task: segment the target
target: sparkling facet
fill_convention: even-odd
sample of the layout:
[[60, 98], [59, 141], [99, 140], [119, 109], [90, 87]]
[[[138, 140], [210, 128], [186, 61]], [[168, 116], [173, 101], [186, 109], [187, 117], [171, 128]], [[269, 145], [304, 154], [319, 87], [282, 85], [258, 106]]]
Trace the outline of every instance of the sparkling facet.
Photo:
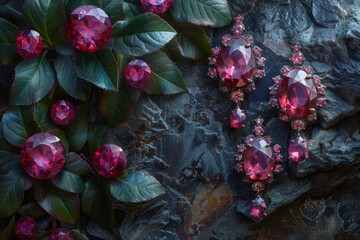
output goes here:
[[57, 174], [63, 167], [65, 163], [65, 151], [64, 146], [58, 137], [47, 133], [39, 133], [32, 136], [26, 140], [22, 147], [21, 154], [21, 162], [23, 167], [28, 174], [37, 179], [47, 179], [51, 178]]
[[259, 219], [263, 218], [266, 214], [267, 207], [265, 201], [259, 196], [255, 199], [254, 199], [251, 205], [251, 214], [254, 218]]
[[49, 237], [49, 240], [73, 240], [75, 239], [71, 236], [69, 231], [65, 229], [59, 228], [58, 228], [54, 230]]
[[96, 150], [93, 157], [93, 165], [95, 169], [101, 176], [109, 178], [113, 178], [117, 176], [125, 169], [126, 165], [126, 155], [124, 151], [118, 146], [113, 144], [106, 144], [99, 146]]
[[317, 90], [311, 78], [306, 80], [307, 73], [301, 68], [297, 67], [293, 67], [287, 74], [283, 76], [283, 79], [278, 92], [278, 97], [280, 108], [285, 111], [285, 113], [291, 117], [301, 118], [307, 116], [311, 113], [310, 109], [316, 107], [317, 99], [318, 95]]
[[43, 39], [38, 32], [37, 32], [33, 30], [25, 30], [20, 32], [17, 36], [16, 41], [16, 49], [18, 53], [18, 54], [24, 58], [33, 58], [40, 55], [43, 51], [44, 47], [43, 43]]
[[142, 60], [131, 60], [133, 61], [129, 62], [125, 69], [125, 78], [130, 86], [134, 87], [135, 88], [143, 88], [149, 84], [151, 80], [151, 70], [148, 64]]
[[219, 77], [224, 79], [227, 85], [233, 87], [243, 87], [249, 83], [249, 79], [253, 78], [255, 71], [255, 58], [251, 48], [246, 46], [246, 40], [241, 36], [234, 36], [227, 42], [227, 46], [223, 46], [218, 56], [217, 61], [217, 69]]
[[30, 240], [35, 238], [37, 231], [37, 224], [35, 220], [31, 217], [22, 217], [16, 221], [15, 228], [15, 235], [21, 240]]
[[71, 14], [66, 26], [66, 33], [67, 37], [72, 45], [76, 48], [82, 51], [87, 52], [94, 52], [99, 50], [103, 48], [108, 42], [110, 38], [111, 34], [111, 28], [112, 28], [110, 20], [107, 14], [101, 9], [95, 6], [89, 5], [84, 5], [75, 9]]
[[309, 154], [307, 143], [301, 136], [298, 136], [290, 142], [288, 151], [289, 157], [292, 161], [296, 162], [300, 162], [304, 160], [308, 157], [308, 152]]
[[51, 117], [54, 122], [59, 125], [67, 125], [71, 123], [74, 120], [75, 116], [75, 108], [73, 104], [70, 101], [66, 100], [59, 100], [52, 104], [50, 112]]
[[251, 147], [249, 147], [244, 151], [243, 156], [244, 172], [253, 180], [263, 180], [267, 179], [274, 169], [275, 157], [272, 149], [263, 137], [255, 137], [251, 143]]
[[230, 124], [232, 128], [238, 129], [243, 127], [246, 119], [246, 116], [244, 112], [238, 107], [232, 111], [230, 115]]
[[154, 13], [155, 14], [161, 14], [167, 11], [171, 6], [173, 2], [173, 0], [141, 0], [141, 3], [145, 11]]

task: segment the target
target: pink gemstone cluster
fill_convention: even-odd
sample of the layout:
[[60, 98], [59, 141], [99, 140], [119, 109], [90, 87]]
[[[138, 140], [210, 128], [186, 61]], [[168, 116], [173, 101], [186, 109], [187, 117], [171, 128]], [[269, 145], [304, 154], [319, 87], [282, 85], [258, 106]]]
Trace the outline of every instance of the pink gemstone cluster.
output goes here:
[[118, 146], [113, 144], [105, 144], [100, 146], [99, 146], [94, 153], [92, 162], [95, 170], [102, 176], [108, 178], [114, 178], [116, 177], [125, 169], [126, 165], [126, 155], [124, 151]]
[[244, 111], [240, 109], [240, 104], [243, 99], [243, 90], [252, 91], [256, 89], [253, 80], [255, 78], [263, 78], [265, 75], [265, 58], [261, 56], [262, 49], [253, 45], [254, 38], [250, 35], [243, 35], [245, 28], [242, 22], [243, 18], [240, 16], [236, 16], [234, 25], [231, 30], [233, 35], [226, 35], [222, 37], [222, 47], [213, 47], [211, 57], [209, 57], [209, 62], [208, 77], [215, 79], [220, 79], [220, 88], [222, 92], [231, 92], [231, 100], [235, 102], [237, 106], [230, 114], [230, 126], [236, 129], [243, 128], [246, 118]]
[[68, 125], [74, 120], [75, 116], [75, 108], [73, 104], [70, 101], [61, 99], [53, 103], [50, 110], [50, 115], [52, 119], [56, 124], [61, 125], [63, 126]]
[[33, 30], [22, 30], [18, 35], [16, 39], [16, 49], [19, 55], [23, 57], [24, 58], [33, 58], [38, 56], [43, 52], [44, 48], [43, 39], [37, 31]]
[[238, 146], [238, 153], [236, 156], [236, 161], [237, 161], [235, 169], [239, 172], [244, 172], [246, 176], [243, 181], [252, 182], [253, 190], [257, 193], [258, 197], [253, 202], [250, 210], [253, 217], [257, 219], [263, 218], [266, 214], [266, 203], [260, 196], [265, 188], [265, 184], [273, 181], [273, 175], [282, 171], [281, 161], [282, 163], [282, 156], [280, 153], [281, 147], [277, 144], [271, 147], [272, 141], [271, 137], [267, 136], [264, 136], [265, 131], [262, 118], [257, 118], [255, 121], [256, 125], [254, 128], [254, 135], [247, 136], [244, 144]]
[[148, 64], [142, 60], [138, 59], [130, 61], [125, 69], [125, 78], [128, 84], [133, 87], [135, 88], [139, 88], [140, 89], [145, 87], [150, 83], [151, 79], [151, 70]]

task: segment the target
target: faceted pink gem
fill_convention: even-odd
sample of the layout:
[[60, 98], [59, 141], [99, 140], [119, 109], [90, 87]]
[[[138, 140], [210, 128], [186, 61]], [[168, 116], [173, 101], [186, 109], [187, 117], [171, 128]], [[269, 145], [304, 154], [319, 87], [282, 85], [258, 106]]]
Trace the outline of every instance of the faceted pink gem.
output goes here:
[[99, 146], [96, 150], [93, 157], [93, 165], [96, 171], [102, 176], [108, 178], [113, 178], [117, 176], [125, 169], [126, 165], [126, 155], [124, 151], [118, 146], [113, 144], [106, 144]]
[[173, 0], [141, 0], [141, 3], [145, 11], [154, 13], [155, 14], [161, 14], [167, 11], [171, 6], [173, 2]]
[[326, 103], [326, 98], [322, 97], [323, 98], [318, 98], [317, 101], [317, 106], [319, 107], [323, 107]]
[[296, 162], [300, 162], [304, 160], [308, 157], [308, 149], [307, 142], [300, 136], [298, 136], [290, 142], [288, 151], [289, 157], [292, 161]]
[[101, 9], [95, 6], [89, 5], [84, 5], [75, 9], [71, 14], [66, 26], [66, 34], [68, 39], [72, 45], [76, 48], [81, 51], [88, 52], [95, 52], [103, 48], [108, 42], [110, 38], [111, 34], [111, 28], [112, 28], [110, 20], [107, 14]]
[[272, 149], [267, 142], [263, 137], [255, 137], [251, 143], [251, 147], [249, 147], [244, 151], [243, 156], [244, 172], [253, 180], [263, 180], [267, 179], [274, 169], [275, 157]]
[[216, 57], [209, 57], [208, 60], [210, 65], [215, 65], [216, 63]]
[[258, 78], [264, 78], [265, 76], [265, 70], [263, 69], [257, 69], [255, 73], [255, 77]]
[[315, 108], [316, 106], [318, 94], [317, 95], [317, 90], [312, 80], [313, 79], [306, 79], [307, 73], [301, 68], [297, 67], [293, 67], [287, 74], [283, 76], [283, 79], [278, 92], [278, 99], [281, 109], [285, 111], [285, 113], [291, 117], [302, 118], [307, 116], [311, 113], [309, 109]]
[[71, 236], [69, 231], [65, 229], [59, 228], [58, 228], [54, 230], [49, 237], [49, 240], [73, 240], [75, 239]]
[[239, 145], [237, 146], [237, 150], [242, 153], [243, 152], [244, 152], [246, 148], [244, 144]]
[[256, 62], [259, 67], [265, 67], [265, 63], [266, 59], [263, 57], [260, 58], [256, 60], [258, 61]]
[[59, 125], [67, 125], [71, 123], [74, 120], [75, 116], [75, 108], [73, 104], [70, 101], [66, 100], [59, 100], [52, 104], [50, 112], [51, 117], [54, 122]]
[[39, 33], [33, 30], [24, 30], [19, 33], [16, 39], [16, 47], [18, 54], [24, 58], [33, 58], [40, 55], [43, 51], [44, 47], [43, 42], [43, 38], [41, 37]]
[[245, 28], [242, 24], [235, 24], [232, 28], [231, 30], [234, 35], [240, 35], [244, 32]]
[[322, 83], [322, 78], [316, 75], [313, 76], [314, 82], [314, 83], [317, 87], [318, 86]]
[[259, 196], [255, 199], [254, 199], [251, 205], [251, 214], [254, 218], [259, 219], [260, 219], [267, 215], [266, 214], [267, 207], [265, 201]]
[[278, 107], [278, 100], [275, 98], [271, 98], [273, 99], [270, 99], [269, 103], [271, 107], [275, 107], [273, 108]]
[[302, 65], [304, 63], [305, 59], [303, 55], [300, 51], [294, 51], [291, 56], [290, 61], [295, 65]]
[[258, 47], [254, 47], [253, 53], [255, 57], [260, 57], [262, 52], [262, 49]]
[[231, 87], [243, 87], [249, 83], [249, 79], [253, 78], [255, 71], [255, 58], [251, 48], [246, 46], [246, 40], [241, 36], [234, 36], [227, 42], [227, 46], [223, 46], [218, 56], [217, 61], [217, 69], [219, 77], [224, 79], [226, 84]]
[[217, 72], [215, 68], [209, 68], [208, 71], [208, 76], [211, 78], [215, 78], [217, 76]]
[[15, 235], [21, 240], [30, 240], [35, 238], [37, 231], [37, 224], [35, 220], [31, 217], [22, 217], [16, 221], [15, 228]]
[[301, 131], [305, 129], [306, 127], [306, 123], [304, 121], [300, 120], [293, 120], [291, 124], [292, 128], [296, 131]]
[[239, 129], [243, 127], [246, 119], [246, 116], [244, 112], [238, 107], [232, 111], [230, 115], [230, 124], [232, 128]]
[[211, 49], [213, 55], [216, 56], [220, 53], [221, 48], [219, 47], [215, 47]]
[[279, 76], [277, 76], [273, 78], [273, 81], [275, 85], [280, 85], [282, 80], [283, 79]]
[[125, 78], [130, 86], [134, 87], [135, 88], [143, 88], [147, 86], [150, 83], [151, 79], [151, 70], [148, 64], [142, 60], [131, 60], [133, 61], [129, 62], [125, 69]]
[[263, 135], [265, 131], [263, 127], [261, 126], [255, 126], [254, 130], [254, 134], [257, 136], [262, 136]]
[[280, 165], [276, 165], [274, 171], [274, 172], [278, 174], [279, 173], [283, 171], [283, 167]]
[[231, 94], [231, 100], [235, 102], [236, 103], [241, 103], [239, 102], [243, 101], [244, 97], [244, 93], [243, 92], [239, 90], [240, 91], [233, 91]]
[[274, 144], [273, 150], [275, 153], [279, 153], [281, 149], [281, 146], [277, 144], [275, 146]]
[[63, 167], [65, 163], [65, 152], [63, 144], [58, 137], [47, 133], [39, 133], [29, 137], [23, 145], [21, 151], [21, 162], [24, 169], [29, 175], [37, 179], [47, 179], [51, 178], [60, 172]]

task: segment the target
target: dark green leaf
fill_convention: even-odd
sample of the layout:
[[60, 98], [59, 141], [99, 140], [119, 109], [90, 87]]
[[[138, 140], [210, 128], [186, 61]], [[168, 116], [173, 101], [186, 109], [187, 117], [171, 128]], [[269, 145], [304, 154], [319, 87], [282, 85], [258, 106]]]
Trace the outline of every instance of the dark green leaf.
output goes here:
[[78, 76], [92, 83], [101, 88], [108, 90], [117, 91], [117, 88], [119, 76], [118, 69], [115, 58], [110, 50], [106, 49], [95, 53], [85, 53], [81, 55], [77, 58], [75, 62], [75, 66]]
[[70, 232], [70, 236], [75, 240], [88, 240], [88, 238], [83, 234], [79, 231], [77, 230], [71, 230]]
[[21, 207], [17, 212], [20, 216], [25, 217], [23, 216], [28, 216], [32, 217], [36, 219], [42, 216], [46, 213], [38, 204], [37, 202], [31, 202], [26, 204], [21, 206]]
[[88, 138], [87, 140], [89, 151], [89, 155], [92, 156], [92, 155], [101, 142], [101, 138], [104, 133], [108, 128], [108, 125], [97, 123], [92, 123], [90, 126], [88, 134]]
[[147, 201], [165, 193], [164, 189], [158, 180], [145, 171], [139, 171], [127, 175], [120, 178], [120, 177], [115, 180], [111, 183], [110, 190], [113, 197], [120, 201], [124, 202], [137, 203]]
[[33, 59], [26, 59], [22, 61], [16, 66], [15, 71], [15, 80], [11, 90], [10, 97], [10, 103], [14, 105], [29, 105], [40, 101], [46, 94], [50, 92], [55, 82], [55, 74], [51, 66], [48, 62], [46, 58], [44, 53], [43, 55]]
[[32, 240], [49, 240], [49, 235], [50, 237], [51, 232], [47, 231], [39, 230], [38, 231], [34, 239]]
[[91, 173], [91, 168], [89, 165], [82, 157], [75, 153], [68, 153], [66, 157], [66, 161], [65, 165], [63, 169], [65, 171], [71, 172], [77, 175], [82, 176]]
[[15, 220], [15, 216], [13, 216], [10, 221], [8, 225], [6, 227], [0, 234], [0, 239], [7, 240], [13, 239], [11, 238], [14, 236], [12, 236], [14, 232], [14, 227], [16, 222]]
[[57, 31], [65, 25], [66, 18], [65, 17], [64, 0], [25, 0], [23, 7], [23, 11], [26, 23], [29, 26], [40, 33], [46, 42], [47, 41], [50, 45], [53, 45], [59, 41], [59, 35]]
[[71, 123], [66, 129], [66, 133], [69, 143], [70, 149], [77, 151], [81, 149], [84, 145], [86, 142], [88, 134], [89, 114], [89, 106], [90, 105], [87, 104], [79, 106], [76, 108], [76, 112], [75, 119]]
[[170, 11], [170, 12], [174, 20], [178, 22], [187, 23], [192, 23], [198, 25], [217, 27], [221, 27], [230, 24], [231, 18], [229, 7], [226, 0], [175, 0]]
[[110, 19], [112, 23], [114, 23], [119, 20], [120, 20], [122, 12], [121, 12], [123, 1], [121, 0], [91, 0], [91, 4], [97, 6], [106, 12]]
[[150, 84], [143, 90], [149, 94], [163, 94], [165, 95], [170, 94], [174, 94], [182, 92], [186, 89], [181, 72], [175, 64], [169, 59], [167, 55], [161, 52], [156, 52], [156, 53], [142, 57], [148, 63], [151, 69], [152, 73], [152, 78]]
[[60, 55], [55, 59], [54, 65], [59, 83], [62, 88], [71, 96], [74, 98], [85, 101], [87, 100], [90, 94], [91, 86], [89, 83], [78, 77], [76, 71], [74, 63], [71, 57], [62, 55]]
[[114, 212], [114, 200], [111, 196], [108, 185], [102, 180], [100, 176], [95, 176], [86, 182], [86, 188], [81, 197], [81, 206], [84, 214], [88, 216], [94, 220], [101, 225], [110, 229], [113, 225], [115, 221]]
[[18, 54], [15, 46], [16, 38], [16, 37], [20, 31], [16, 26], [9, 22], [5, 20], [0, 18], [0, 63], [5, 65], [9, 65], [13, 66], [17, 64], [21, 59], [21, 58]]
[[91, 4], [91, 0], [67, 0], [66, 9], [69, 14], [78, 7], [83, 5], [87, 5]]
[[38, 129], [33, 119], [33, 111], [32, 107], [25, 107], [13, 106], [8, 109], [3, 115], [2, 124], [3, 129], [5, 138], [8, 142], [12, 144], [20, 147], [31, 135], [35, 133]]
[[85, 185], [81, 177], [71, 172], [70, 172], [63, 170], [61, 172], [51, 179], [51, 181], [54, 185], [63, 190], [69, 192], [73, 193], [77, 193], [79, 194], [83, 192], [85, 188]]
[[124, 2], [123, 5], [123, 9], [124, 19], [128, 19], [133, 18], [145, 12], [144, 11], [144, 10], [140, 3], [141, 2], [134, 3], [128, 2]]
[[20, 207], [24, 197], [24, 188], [21, 181], [15, 176], [9, 173], [7, 174], [0, 175], [0, 217], [6, 217], [11, 215], [15, 213], [19, 208]]
[[38, 182], [34, 187], [34, 194], [35, 198], [40, 206], [48, 213], [57, 219], [66, 223], [75, 224], [78, 217], [79, 209], [79, 199], [77, 195], [63, 191], [50, 184], [42, 183]]
[[49, 131], [55, 128], [56, 128], [56, 126], [52, 120], [51, 121], [49, 110], [50, 112], [50, 107], [52, 103], [52, 102], [49, 98], [45, 98], [34, 106], [34, 120], [42, 131], [44, 132]]
[[153, 52], [158, 50], [164, 46], [176, 35], [176, 31], [165, 21], [156, 15], [151, 13], [145, 13], [126, 21], [118, 22], [113, 25], [113, 33], [114, 45], [115, 49], [125, 55], [140, 56], [148, 53]]

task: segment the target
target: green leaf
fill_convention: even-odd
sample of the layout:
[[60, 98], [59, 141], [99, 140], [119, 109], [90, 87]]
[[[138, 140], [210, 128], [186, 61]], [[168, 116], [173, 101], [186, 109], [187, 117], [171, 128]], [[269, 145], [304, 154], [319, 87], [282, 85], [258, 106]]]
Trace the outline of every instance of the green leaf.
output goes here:
[[66, 161], [65, 165], [63, 169], [65, 171], [71, 172], [77, 175], [82, 176], [91, 173], [92, 171], [91, 167], [89, 165], [82, 157], [75, 153], [68, 153], [66, 156]]
[[123, 4], [123, 9], [124, 19], [128, 19], [133, 18], [143, 13], [144, 13], [144, 9], [140, 3], [140, 1], [136, 3], [130, 2], [126, 2], [126, 0]]
[[173, 2], [173, 4], [170, 13], [174, 20], [178, 22], [185, 23], [192, 23], [198, 25], [216, 27], [221, 27], [230, 24], [231, 20], [230, 10], [226, 0], [177, 0]]
[[111, 196], [108, 185], [102, 180], [100, 176], [96, 175], [86, 182], [86, 188], [81, 197], [81, 204], [82, 210], [84, 214], [91, 218], [99, 224], [110, 229], [113, 227], [115, 221], [114, 210], [114, 200]]
[[63, 190], [69, 192], [73, 193], [77, 193], [79, 194], [83, 192], [85, 188], [85, 185], [81, 177], [71, 172], [70, 172], [63, 170], [61, 172], [51, 179], [51, 181], [54, 185]]
[[101, 138], [104, 133], [108, 128], [108, 125], [97, 123], [92, 123], [89, 128], [88, 137], [87, 141], [89, 150], [89, 155], [92, 156], [92, 155], [96, 149], [101, 143]]
[[8, 109], [3, 115], [2, 124], [5, 139], [10, 143], [17, 146], [21, 147], [24, 142], [33, 134], [38, 130], [37, 126], [33, 120], [33, 111], [32, 107], [25, 107], [13, 106]]
[[147, 201], [165, 193], [164, 189], [158, 180], [145, 171], [139, 171], [127, 175], [123, 177], [118, 178], [111, 183], [110, 190], [113, 197], [122, 202], [137, 203]]
[[28, 216], [32, 217], [36, 219], [42, 216], [46, 213], [38, 204], [37, 202], [31, 202], [26, 204], [21, 206], [21, 207], [17, 212], [20, 216], [25, 217], [23, 216]]
[[75, 240], [90, 240], [85, 236], [87, 235], [82, 234], [80, 231], [76, 230], [71, 230], [70, 232], [70, 236]]
[[118, 22], [113, 25], [113, 30], [112, 34], [114, 42], [114, 48], [123, 54], [128, 55], [135, 56], [139, 56], [153, 52], [157, 51], [164, 46], [176, 35], [176, 31], [165, 21], [158, 16], [154, 14], [150, 13], [145, 13], [126, 21]]
[[49, 184], [37, 182], [34, 186], [34, 195], [36, 200], [41, 207], [49, 214], [61, 221], [72, 224], [75, 224], [78, 217], [79, 209], [79, 199], [77, 195], [63, 191]]
[[17, 64], [21, 59], [21, 58], [18, 54], [15, 46], [16, 38], [18, 34], [20, 31], [16, 26], [9, 22], [5, 20], [0, 18], [0, 63], [5, 65], [9, 65], [13, 66]]
[[89, 114], [89, 107], [88, 103], [83, 105], [79, 106], [76, 108], [76, 112], [75, 119], [70, 123], [66, 129], [66, 132], [67, 138], [69, 142], [70, 149], [77, 151], [81, 149], [84, 145], [86, 142], [88, 134]]
[[21, 181], [20, 182], [16, 175], [15, 177], [13, 174], [7, 173], [9, 174], [4, 174], [0, 175], [0, 217], [6, 217], [11, 215], [15, 213], [19, 208], [20, 207], [24, 197], [24, 188]]
[[156, 52], [156, 53], [149, 55], [143, 57], [144, 61], [148, 63], [151, 69], [152, 73], [152, 78], [150, 84], [144, 89], [143, 89], [146, 93], [151, 94], [162, 94], [166, 95], [179, 93], [185, 91], [186, 87], [181, 73], [177, 66], [171, 61], [165, 53], [161, 52]]
[[55, 128], [56, 128], [56, 126], [52, 120], [50, 118], [50, 113], [49, 113], [52, 102], [49, 98], [44, 98], [44, 99], [35, 105], [33, 114], [34, 116], [34, 120], [42, 131], [44, 132], [49, 131]]
[[81, 55], [76, 59], [75, 64], [76, 71], [78, 76], [90, 82], [103, 89], [108, 90], [117, 91], [118, 82], [119, 76], [118, 69], [115, 58], [110, 50], [105, 49], [95, 53], [85, 53]]
[[14, 238], [13, 233], [14, 235], [14, 229], [16, 221], [15, 220], [15, 216], [13, 216], [10, 221], [8, 225], [6, 227], [0, 234], [0, 239], [2, 239], [7, 240], [12, 239]]
[[95, 6], [97, 6], [106, 12], [110, 19], [112, 23], [114, 23], [119, 20], [120, 20], [122, 13], [121, 11], [123, 2], [122, 0], [91, 0], [91, 4]]
[[43, 55], [33, 59], [26, 59], [22, 61], [16, 66], [15, 71], [15, 80], [12, 87], [10, 94], [10, 104], [17, 105], [29, 105], [40, 101], [46, 94], [50, 92], [55, 82], [55, 74], [51, 66], [45, 57], [46, 53], [43, 54]]
[[71, 57], [62, 55], [60, 55], [55, 59], [54, 65], [58, 80], [60, 85], [68, 94], [74, 98], [85, 101], [87, 100], [90, 94], [91, 89], [91, 85], [86, 81], [78, 77], [76, 71], [74, 63]]
[[59, 35], [57, 31], [64, 25], [66, 20], [65, 15], [64, 0], [25, 0], [23, 7], [23, 12], [27, 25], [41, 34], [45, 41], [52, 45], [59, 42]]

